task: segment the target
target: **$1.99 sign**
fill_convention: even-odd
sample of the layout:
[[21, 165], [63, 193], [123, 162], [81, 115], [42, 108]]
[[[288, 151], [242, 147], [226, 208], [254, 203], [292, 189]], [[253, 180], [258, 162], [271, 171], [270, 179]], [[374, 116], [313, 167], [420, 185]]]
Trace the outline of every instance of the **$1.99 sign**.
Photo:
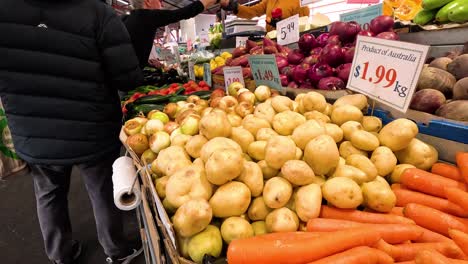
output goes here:
[[378, 101], [394, 108], [402, 112], [406, 112], [410, 103], [417, 84], [418, 79], [424, 64], [429, 47], [427, 46], [388, 40], [358, 36], [355, 54], [350, 74], [347, 88], [354, 91], [364, 94]]
[[223, 68], [226, 91], [228, 88], [228, 86], [234, 82], [238, 82], [245, 86], [242, 70], [243, 69], [239, 66], [236, 66], [232, 67], [225, 67]]
[[299, 34], [299, 15], [296, 15], [280, 21], [279, 21], [276, 26], [278, 34], [277, 39], [278, 44], [283, 45], [287, 45], [289, 44], [298, 42], [300, 37]]
[[265, 85], [278, 90], [282, 90], [282, 88], [278, 69], [275, 57], [274, 55], [255, 55], [249, 57], [249, 61], [251, 68], [252, 74], [257, 86]]

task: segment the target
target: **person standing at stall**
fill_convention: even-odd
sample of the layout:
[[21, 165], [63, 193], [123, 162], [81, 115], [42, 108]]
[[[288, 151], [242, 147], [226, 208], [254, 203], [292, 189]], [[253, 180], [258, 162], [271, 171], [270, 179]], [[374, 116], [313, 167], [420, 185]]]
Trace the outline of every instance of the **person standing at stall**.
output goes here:
[[117, 90], [129, 90], [137, 86], [142, 80], [142, 74], [127, 31], [121, 20], [109, 6], [95, 0], [0, 0], [0, 11], [0, 94], [9, 124], [13, 141], [18, 155], [29, 164], [34, 184], [38, 216], [46, 253], [52, 263], [61, 264], [76, 263], [81, 253], [81, 243], [73, 239], [68, 206], [68, 196], [72, 167], [79, 169], [91, 201], [94, 213], [99, 241], [107, 256], [106, 263], [128, 263], [142, 251], [131, 248], [124, 238], [121, 212], [116, 208], [113, 201], [112, 166], [115, 159], [119, 157], [121, 145], [119, 138], [122, 115]]
[[246, 19], [250, 19], [261, 16], [266, 15], [266, 22], [267, 24], [266, 29], [268, 32], [274, 30], [276, 26], [276, 22], [298, 14], [300, 18], [304, 16], [309, 16], [310, 10], [307, 6], [303, 7], [300, 6], [300, 0], [261, 0], [258, 4], [251, 6], [245, 6], [239, 5], [237, 0], [221, 0], [221, 5], [224, 9], [228, 11], [232, 11], [237, 17]]

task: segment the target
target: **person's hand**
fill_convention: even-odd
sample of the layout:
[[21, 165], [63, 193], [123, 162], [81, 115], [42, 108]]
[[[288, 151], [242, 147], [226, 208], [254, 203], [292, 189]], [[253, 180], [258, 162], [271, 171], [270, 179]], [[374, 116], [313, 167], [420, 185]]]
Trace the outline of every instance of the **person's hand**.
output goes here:
[[217, 2], [217, 0], [200, 0], [201, 2], [204, 6], [205, 10], [210, 7], [216, 4]]

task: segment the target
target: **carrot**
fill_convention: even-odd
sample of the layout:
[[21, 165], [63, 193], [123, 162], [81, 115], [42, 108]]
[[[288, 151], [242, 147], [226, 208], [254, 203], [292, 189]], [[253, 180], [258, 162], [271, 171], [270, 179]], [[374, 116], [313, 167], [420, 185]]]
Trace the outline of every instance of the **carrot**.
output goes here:
[[431, 171], [432, 173], [448, 178], [458, 181], [464, 180], [461, 176], [460, 170], [455, 166], [449, 164], [443, 163], [436, 163], [432, 166]]
[[378, 232], [364, 228], [356, 228], [347, 230], [325, 233], [318, 238], [302, 239], [295, 240], [291, 239], [284, 240], [267, 238], [251, 238], [234, 240], [229, 245], [227, 252], [227, 259], [229, 264], [252, 264], [275, 263], [290, 263], [290, 264], [311, 262], [359, 246], [373, 246], [380, 238]]
[[390, 212], [390, 214], [400, 216], [404, 217], [403, 212], [404, 207], [393, 207]]
[[413, 220], [403, 217], [389, 214], [375, 213], [365, 212], [356, 210], [348, 209], [341, 209], [323, 205], [321, 210], [320, 217], [325, 218], [338, 219], [354, 221], [364, 223], [387, 224], [414, 224]]
[[410, 260], [410, 261], [396, 262], [393, 264], [415, 264], [415, 261], [414, 260]]
[[389, 255], [396, 261], [407, 261], [414, 260], [418, 252], [429, 249], [435, 250], [448, 257], [457, 258], [461, 258], [464, 256], [460, 249], [456, 245], [452, 243], [417, 243], [407, 244], [391, 245], [382, 240], [380, 240], [375, 246], [376, 248], [385, 252]]
[[285, 240], [289, 240], [308, 239], [319, 238], [324, 233], [316, 232], [301, 232], [297, 231], [299, 232], [290, 232], [272, 233], [256, 236], [252, 238], [266, 239]]
[[465, 192], [456, 188], [445, 188], [446, 195], [448, 200], [461, 207], [466, 212], [468, 212], [468, 192]]
[[317, 218], [315, 219], [310, 219], [307, 224], [307, 230], [315, 232], [328, 232], [348, 229], [351, 228], [368, 227], [366, 228], [371, 229], [377, 231], [380, 235], [387, 243], [394, 244], [399, 244], [404, 242], [408, 240], [414, 240], [420, 238], [424, 231], [415, 225], [403, 224], [369, 224], [343, 220], [331, 219]]
[[364, 264], [362, 263], [371, 264], [383, 264], [390, 263], [388, 264], [394, 263], [393, 259], [385, 253], [379, 250], [373, 248], [362, 246], [364, 247], [359, 247], [353, 248], [344, 252], [329, 256], [313, 262], [308, 263], [311, 264], [331, 264], [329, 263], [338, 264]]
[[408, 189], [407, 187], [401, 184], [400, 184], [395, 183], [391, 185], [391, 189], [393, 190]]
[[[399, 206], [405, 206], [410, 203], [414, 203], [423, 205], [439, 210], [443, 212], [462, 217], [468, 217], [468, 209], [465, 210], [458, 205], [449, 201], [445, 199], [422, 193], [409, 190], [399, 189], [392, 190], [397, 198], [396, 205]], [[464, 192], [456, 188], [452, 188], [463, 193]], [[468, 200], [468, 194], [466, 194], [467, 198]]]
[[468, 234], [465, 233], [461, 231], [453, 229], [449, 229], [449, 234], [452, 239], [460, 248], [468, 257]]
[[415, 263], [418, 264], [467, 264], [468, 262], [463, 260], [453, 259], [448, 258], [439, 252], [435, 250], [423, 250], [416, 255], [415, 259]]
[[453, 242], [452, 240], [445, 236], [438, 233], [434, 232], [430, 230], [419, 226], [419, 227], [423, 232], [422, 236], [412, 242], [422, 243], [435, 242], [444, 242], [448, 243]]
[[446, 199], [444, 187], [451, 187], [458, 188], [465, 191], [467, 189], [463, 183], [450, 179], [416, 168], [409, 168], [404, 171], [400, 179], [402, 184], [410, 189], [422, 192], [427, 194], [432, 195]]
[[468, 152], [457, 152], [456, 155], [456, 159], [457, 165], [461, 173], [461, 175], [465, 182], [466, 183], [468, 184]]
[[453, 216], [432, 208], [422, 205], [411, 203], [406, 205], [404, 211], [404, 215], [409, 218], [415, 221], [416, 224], [423, 227], [436, 232], [443, 235], [448, 236], [448, 230], [451, 228], [458, 229], [465, 232], [468, 231], [468, 229], [463, 222], [459, 221], [456, 217]]

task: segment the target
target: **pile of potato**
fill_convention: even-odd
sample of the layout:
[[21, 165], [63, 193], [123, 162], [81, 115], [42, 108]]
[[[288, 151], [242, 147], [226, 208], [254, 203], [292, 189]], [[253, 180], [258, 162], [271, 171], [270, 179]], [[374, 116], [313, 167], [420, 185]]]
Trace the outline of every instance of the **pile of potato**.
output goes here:
[[[419, 133], [415, 123], [406, 119], [398, 119], [383, 127], [380, 118], [362, 115], [368, 105], [367, 98], [360, 94], [344, 96], [331, 106], [320, 93], [311, 92], [297, 96], [295, 100], [279, 95], [273, 95], [268, 87], [260, 86], [253, 93], [245, 89], [232, 89], [233, 95], [213, 98], [205, 107], [197, 107], [196, 101], [180, 105], [174, 116], [182, 126], [169, 133], [160, 131], [148, 136], [148, 129], [142, 126], [143, 131], [129, 136], [129, 140], [138, 135], [149, 137], [148, 146], [159, 139], [162, 132], [171, 140], [164, 149], [139, 150], [144, 156], [145, 162], [151, 162], [151, 169], [154, 174], [156, 190], [173, 222], [182, 256], [201, 263], [204, 254], [219, 257], [224, 243], [228, 244], [233, 240], [271, 232], [299, 231], [309, 219], [319, 217], [323, 197], [331, 205], [341, 208], [355, 208], [363, 206], [379, 212], [388, 212], [395, 206], [396, 198], [384, 177], [392, 178], [397, 181], [403, 169], [410, 167], [428, 169], [438, 160], [437, 150], [414, 137]], [[186, 111], [190, 111], [184, 118], [180, 118]], [[190, 136], [180, 131], [190, 131]]]

